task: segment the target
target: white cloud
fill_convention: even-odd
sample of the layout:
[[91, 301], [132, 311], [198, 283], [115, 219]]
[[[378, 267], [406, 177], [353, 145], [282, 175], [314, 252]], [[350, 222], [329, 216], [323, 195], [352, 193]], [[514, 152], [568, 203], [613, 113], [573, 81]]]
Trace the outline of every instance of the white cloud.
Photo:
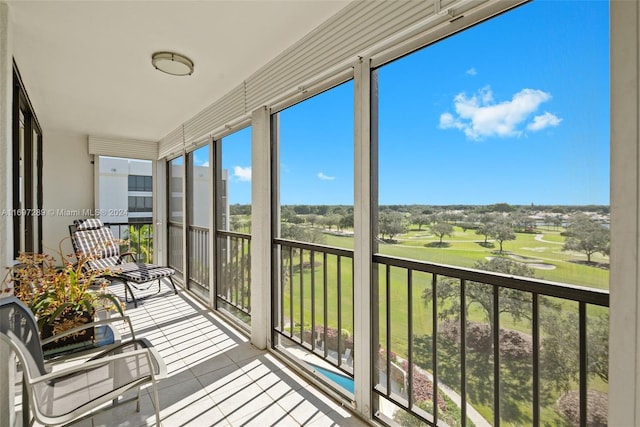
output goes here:
[[548, 127], [554, 127], [559, 125], [562, 119], [551, 113], [546, 112], [542, 115], [534, 116], [533, 122], [528, 124], [527, 129], [533, 131], [538, 131]]
[[[552, 96], [548, 93], [540, 90], [526, 88], [513, 95], [512, 100], [495, 103], [491, 89], [487, 87], [480, 89], [477, 93], [470, 97], [463, 93], [458, 94], [454, 99], [456, 115], [446, 112], [441, 115], [439, 127], [443, 129], [455, 128], [464, 132], [467, 137], [476, 140], [491, 136], [506, 137], [520, 136], [523, 132], [522, 126], [529, 116], [537, 111], [541, 104], [550, 100]], [[537, 117], [527, 128], [533, 131], [539, 130], [547, 126], [555, 126], [559, 124], [561, 119], [549, 113]]]
[[209, 167], [209, 161], [206, 161], [202, 163], [201, 166], [205, 167]]
[[477, 75], [477, 70], [473, 67], [466, 71], [466, 74], [473, 76]]
[[319, 172], [317, 175], [318, 178], [322, 180], [333, 180], [336, 178], [334, 177], [325, 175], [323, 172]]
[[252, 174], [252, 170], [251, 167], [247, 167], [235, 166], [233, 168], [233, 177], [237, 178], [241, 181], [251, 181]]

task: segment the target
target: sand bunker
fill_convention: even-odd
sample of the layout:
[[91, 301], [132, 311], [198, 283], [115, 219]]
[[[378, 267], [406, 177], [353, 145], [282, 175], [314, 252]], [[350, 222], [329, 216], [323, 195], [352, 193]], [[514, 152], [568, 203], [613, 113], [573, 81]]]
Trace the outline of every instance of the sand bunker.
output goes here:
[[[540, 260], [536, 260], [537, 262], [529, 262], [513, 261], [519, 264], [524, 265], [531, 268], [545, 270], [552, 270], [556, 269], [556, 265], [545, 263]], [[520, 259], [525, 259], [534, 260], [536, 259], [515, 255], [508, 255], [515, 260]], [[490, 261], [496, 257], [488, 256], [484, 258], [489, 261]]]
[[551, 264], [541, 263], [527, 263], [526, 265], [529, 267], [537, 269], [547, 270], [551, 270], [556, 269], [556, 266]]
[[536, 262], [540, 263], [543, 261], [542, 260], [535, 258], [518, 255], [512, 254], [508, 256], [517, 261], [528, 262], [526, 263], [532, 262]]

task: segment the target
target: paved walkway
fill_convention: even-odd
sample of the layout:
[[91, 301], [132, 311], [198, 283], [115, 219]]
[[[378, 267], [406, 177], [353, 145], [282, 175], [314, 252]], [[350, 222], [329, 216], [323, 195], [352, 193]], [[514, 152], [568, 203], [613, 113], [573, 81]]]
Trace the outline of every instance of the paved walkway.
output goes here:
[[[473, 422], [476, 427], [490, 427], [493, 425], [487, 421], [471, 404], [467, 403], [466, 405], [467, 417]], [[449, 387], [443, 383], [439, 382], [438, 385], [438, 389], [445, 393], [449, 399], [450, 399], [460, 408], [462, 404], [462, 399], [460, 395], [454, 390]], [[426, 375], [429, 380], [433, 383], [433, 377], [431, 373], [421, 368], [416, 366], [416, 368], [422, 373]], [[400, 360], [404, 359], [399, 358]]]
[[549, 243], [558, 245], [562, 245], [564, 243], [545, 240], [543, 239], [544, 235], [542, 234], [538, 234], [535, 236], [535, 240], [546, 243]]

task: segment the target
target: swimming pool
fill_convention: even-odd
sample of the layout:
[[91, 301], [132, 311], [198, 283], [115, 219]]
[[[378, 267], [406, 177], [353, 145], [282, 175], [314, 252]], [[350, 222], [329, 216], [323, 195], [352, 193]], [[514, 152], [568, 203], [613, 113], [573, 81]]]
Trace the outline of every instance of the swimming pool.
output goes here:
[[316, 371], [329, 379], [333, 382], [339, 385], [343, 388], [354, 394], [354, 382], [352, 378], [313, 364], [309, 364]]

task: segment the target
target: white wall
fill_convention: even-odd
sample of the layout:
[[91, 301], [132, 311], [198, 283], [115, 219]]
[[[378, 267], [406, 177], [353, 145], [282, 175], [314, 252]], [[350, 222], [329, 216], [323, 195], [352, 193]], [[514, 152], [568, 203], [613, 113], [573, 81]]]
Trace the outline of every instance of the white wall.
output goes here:
[[153, 197], [152, 191], [129, 191], [128, 182], [129, 175], [152, 176], [152, 161], [99, 156], [99, 164], [98, 215], [104, 222], [115, 223], [127, 223], [129, 218], [140, 217], [150, 217], [152, 212], [129, 212], [128, 196], [142, 196]]
[[[96, 159], [99, 163], [99, 204], [100, 212], [108, 212], [104, 215], [100, 213], [99, 217], [105, 222], [129, 222], [126, 213], [128, 209], [128, 186], [129, 164], [127, 159], [100, 157], [96, 156]], [[112, 215], [117, 212], [123, 215]]]
[[209, 202], [211, 197], [211, 189], [209, 179], [209, 167], [201, 166], [194, 166], [193, 171], [193, 192], [192, 209], [190, 213], [191, 217], [191, 224], [196, 226], [205, 227], [209, 227]]
[[[94, 175], [93, 156], [88, 154], [87, 141], [87, 135], [75, 133], [55, 131], [44, 127], [43, 132], [43, 207], [47, 214], [43, 219], [43, 251], [57, 255], [58, 242], [69, 236], [68, 226], [76, 219], [89, 217], [87, 215], [79, 215], [78, 211], [92, 212], [94, 205]], [[72, 248], [68, 238], [64, 247], [64, 253], [72, 253]]]
[[[189, 209], [189, 217], [190, 225], [205, 227], [209, 227], [209, 205], [212, 192], [210, 184], [210, 170], [208, 166], [193, 166], [193, 187], [192, 191], [193, 195], [193, 199], [187, 209]], [[173, 169], [171, 173], [173, 178], [177, 178], [184, 179], [184, 169], [183, 165], [178, 165], [172, 164]], [[173, 220], [183, 221], [183, 218], [175, 210], [174, 214], [179, 216]], [[179, 194], [184, 197], [179, 188], [180, 193], [174, 191], [174, 194]]]

